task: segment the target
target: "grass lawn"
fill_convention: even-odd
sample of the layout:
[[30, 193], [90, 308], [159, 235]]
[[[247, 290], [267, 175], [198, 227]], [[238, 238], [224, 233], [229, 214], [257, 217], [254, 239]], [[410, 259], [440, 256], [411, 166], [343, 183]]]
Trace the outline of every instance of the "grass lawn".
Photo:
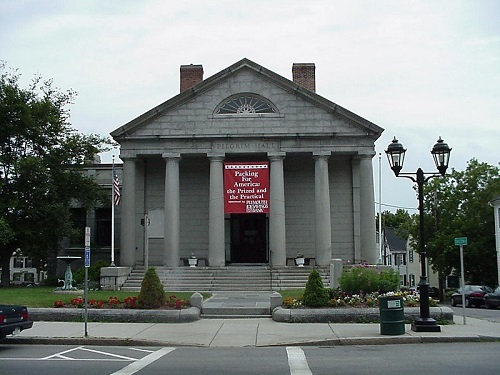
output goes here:
[[298, 299], [302, 298], [303, 292], [304, 294], [304, 289], [293, 289], [289, 290], [283, 290], [278, 292], [282, 295], [283, 299], [290, 297], [291, 298]]
[[[55, 287], [0, 287], [0, 304], [12, 304], [25, 305], [29, 307], [53, 307], [54, 301], [61, 300], [66, 303], [70, 303], [71, 299], [78, 297], [84, 297], [83, 291], [81, 294], [64, 294], [55, 292]], [[92, 299], [106, 301], [111, 297], [116, 297], [121, 301], [127, 297], [137, 296], [140, 292], [114, 291], [89, 291], [89, 300]], [[167, 292], [165, 294], [167, 298], [173, 294], [179, 299], [188, 301], [193, 292]], [[202, 293], [204, 299], [208, 298], [211, 294]]]

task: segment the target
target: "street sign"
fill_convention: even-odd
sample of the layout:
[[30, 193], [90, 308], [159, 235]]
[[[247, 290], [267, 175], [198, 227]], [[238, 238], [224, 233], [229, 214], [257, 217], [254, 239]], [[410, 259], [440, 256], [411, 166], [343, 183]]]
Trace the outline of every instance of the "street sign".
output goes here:
[[90, 232], [91, 228], [89, 227], [85, 227], [85, 245], [86, 247], [90, 246]]
[[459, 237], [454, 239], [454, 244], [457, 246], [463, 245], [467, 245], [467, 237]]
[[85, 266], [86, 268], [90, 267], [90, 247], [85, 247]]

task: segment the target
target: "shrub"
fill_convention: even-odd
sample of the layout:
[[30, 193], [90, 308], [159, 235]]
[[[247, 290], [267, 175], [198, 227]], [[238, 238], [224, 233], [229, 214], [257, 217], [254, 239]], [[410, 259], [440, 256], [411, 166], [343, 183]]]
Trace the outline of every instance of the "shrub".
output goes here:
[[322, 307], [327, 305], [329, 299], [328, 290], [324, 288], [323, 282], [319, 273], [316, 269], [313, 269], [310, 274], [304, 291], [303, 298], [303, 305], [311, 307]]
[[377, 292], [385, 293], [391, 291], [399, 290], [400, 280], [400, 276], [396, 271], [392, 270], [383, 271], [379, 273], [376, 269], [365, 267], [355, 266], [348, 270], [344, 270], [338, 280], [341, 288], [345, 293], [354, 294], [361, 293], [361, 294]]
[[[89, 282], [95, 282], [100, 283], [100, 269], [109, 265], [106, 261], [100, 260], [88, 267], [88, 276]], [[85, 267], [82, 267], [77, 271], [73, 273], [73, 278], [76, 284], [83, 284], [85, 280]]]
[[398, 290], [400, 285], [400, 274], [393, 269], [389, 270], [380, 272], [379, 274], [379, 278], [378, 291], [381, 293], [386, 293], [392, 291]]
[[137, 298], [137, 304], [139, 308], [146, 309], [152, 309], [162, 307], [165, 303], [165, 298], [164, 287], [161, 282], [154, 268], [150, 266], [147, 271], [141, 284], [141, 289], [139, 294]]

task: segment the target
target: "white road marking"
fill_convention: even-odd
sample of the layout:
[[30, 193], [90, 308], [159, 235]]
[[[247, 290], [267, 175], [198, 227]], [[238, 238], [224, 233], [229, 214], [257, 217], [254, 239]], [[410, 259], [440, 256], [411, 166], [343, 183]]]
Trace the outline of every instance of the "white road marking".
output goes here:
[[101, 354], [103, 355], [117, 358], [130, 361], [134, 361], [138, 359], [134, 358], [133, 358], [115, 354], [87, 348], [81, 347], [80, 350], [87, 351], [93, 353]]
[[72, 352], [84, 348], [81, 346], [79, 347], [77, 347], [70, 349], [42, 358], [39, 359], [43, 360], [47, 360], [55, 358], [69, 360], [74, 359], [69, 357], [64, 356], [64, 354]]
[[167, 354], [175, 350], [175, 348], [169, 347], [164, 347], [134, 362], [118, 371], [109, 375], [131, 375], [135, 373], [143, 368]]
[[313, 375], [310, 369], [304, 352], [301, 348], [297, 347], [286, 347], [287, 354], [290, 371], [290, 375]]
[[144, 352], [150, 353], [154, 352], [154, 350], [150, 350], [139, 348], [135, 348], [132, 347], [128, 349], [135, 351]]
[[[16, 357], [12, 358], [8, 358], [4, 357], [0, 358], [0, 361], [32, 361], [55, 360], [80, 361], [119, 361], [134, 362], [140, 360], [137, 358], [129, 357], [108, 352], [87, 348], [83, 346], [79, 346], [44, 357], [40, 358], [20, 358]], [[77, 351], [84, 351], [101, 355], [109, 357], [107, 358], [77, 358], [71, 357], [65, 354], [73, 353]], [[145, 349], [137, 348], [127, 348], [127, 349], [143, 353], [154, 353], [154, 351]]]

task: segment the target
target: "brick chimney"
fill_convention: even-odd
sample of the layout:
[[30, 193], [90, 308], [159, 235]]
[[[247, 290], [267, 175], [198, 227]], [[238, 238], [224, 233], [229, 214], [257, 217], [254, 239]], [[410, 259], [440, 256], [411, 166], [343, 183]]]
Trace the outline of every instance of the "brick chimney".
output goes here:
[[293, 63], [292, 70], [293, 82], [300, 85], [309, 90], [315, 92], [315, 63]]
[[191, 64], [189, 65], [181, 65], [180, 70], [180, 91], [182, 92], [190, 88], [199, 82], [203, 81], [203, 69], [202, 65], [195, 65]]

